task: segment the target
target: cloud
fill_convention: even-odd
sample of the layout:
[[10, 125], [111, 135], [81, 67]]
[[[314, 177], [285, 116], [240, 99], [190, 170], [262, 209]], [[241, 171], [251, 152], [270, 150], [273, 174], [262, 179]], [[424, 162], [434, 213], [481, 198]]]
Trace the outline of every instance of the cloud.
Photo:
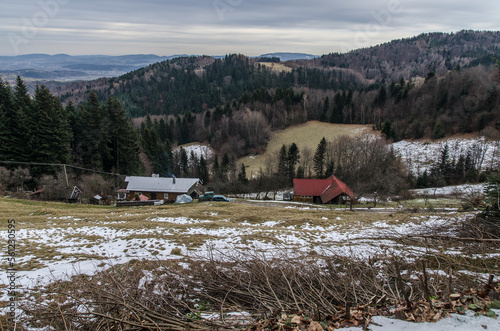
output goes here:
[[255, 55], [275, 51], [294, 51], [321, 54], [378, 44], [395, 38], [410, 37], [420, 33], [436, 31], [449, 32], [463, 29], [500, 30], [497, 14], [500, 10], [500, 2], [488, 0], [469, 1], [363, 0], [340, 1], [322, 0], [274, 0], [186, 0], [182, 1], [144, 0], [79, 1], [75, 0], [1, 0], [0, 44], [12, 46], [0, 48], [0, 54], [27, 53], [35, 52], [81, 54], [97, 53], [104, 54], [156, 53], [160, 55], [169, 55], [173, 53], [210, 54], [221, 54], [233, 52]]

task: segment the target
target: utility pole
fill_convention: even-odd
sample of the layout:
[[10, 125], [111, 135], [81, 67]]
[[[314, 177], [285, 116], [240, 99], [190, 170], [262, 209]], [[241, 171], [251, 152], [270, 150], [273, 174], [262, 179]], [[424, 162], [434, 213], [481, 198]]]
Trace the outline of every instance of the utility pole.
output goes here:
[[66, 164], [63, 164], [63, 168], [65, 176], [66, 183], [66, 187], [69, 187], [68, 174], [67, 176]]

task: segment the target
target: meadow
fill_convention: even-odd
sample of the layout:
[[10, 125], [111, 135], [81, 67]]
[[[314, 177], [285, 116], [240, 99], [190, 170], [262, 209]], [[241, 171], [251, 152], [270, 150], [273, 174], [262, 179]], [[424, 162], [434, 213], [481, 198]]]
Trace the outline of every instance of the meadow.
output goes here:
[[[418, 300], [426, 290], [437, 298], [453, 279], [453, 291], [482, 286], [498, 269], [499, 248], [496, 242], [461, 240], [464, 227], [470, 227], [477, 212], [460, 210], [461, 200], [450, 198], [423, 202], [417, 199], [382, 205], [355, 205], [353, 211], [335, 206], [314, 205], [279, 201], [258, 201], [238, 199], [230, 203], [214, 202], [137, 207], [94, 206], [0, 198], [1, 241], [7, 242], [7, 220], [16, 220], [16, 251], [17, 287], [21, 294], [19, 301], [23, 311], [20, 318], [26, 323], [37, 326], [58, 325], [62, 329], [61, 319], [71, 318], [76, 305], [96, 313], [95, 309], [81, 306], [81, 300], [99, 300], [98, 295], [114, 292], [113, 302], [133, 287], [135, 298], [148, 297], [127, 303], [127, 307], [148, 302], [151, 309], [164, 306], [155, 300], [171, 296], [180, 306], [174, 309], [187, 314], [180, 320], [171, 315], [164, 329], [185, 324], [195, 329], [207, 321], [203, 317], [221, 309], [230, 310], [225, 304], [252, 317], [280, 306], [283, 311], [313, 311], [314, 303], [322, 313], [329, 310], [341, 314], [346, 301], [356, 305], [368, 304], [372, 297], [401, 300], [405, 297], [405, 287], [412, 287], [408, 300]], [[327, 281], [331, 293], [313, 293], [301, 287], [298, 275], [307, 270], [309, 276], [321, 279], [318, 284], [324, 287]], [[269, 289], [258, 286], [254, 290], [240, 278], [245, 275], [267, 275]], [[193, 286], [193, 296], [180, 300], [177, 290], [186, 292], [184, 287]], [[230, 299], [230, 288], [241, 287], [239, 297]], [[428, 284], [424, 286], [419, 281], [422, 271], [422, 260]], [[393, 279], [399, 279], [406, 285], [390, 289]], [[88, 297], [72, 300], [72, 296], [84, 295], [80, 288], [88, 289]], [[87, 318], [89, 329], [97, 329], [95, 319]], [[109, 326], [107, 317], [102, 316], [102, 330]], [[6, 305], [9, 299], [5, 290], [0, 300]], [[62, 308], [53, 304], [58, 301], [69, 303]], [[165, 287], [165, 277], [172, 277], [169, 287]], [[4, 257], [1, 263], [2, 270], [8, 267]], [[331, 296], [330, 300], [314, 302], [325, 296]], [[2, 290], [7, 288], [7, 280], [3, 278]], [[275, 295], [268, 297], [269, 291], [276, 291]], [[46, 316], [47, 311], [52, 311], [51, 319]], [[331, 274], [325, 280], [325, 269]], [[200, 284], [209, 280], [206, 288]], [[304, 298], [291, 300], [296, 295]], [[240, 303], [240, 294], [246, 298]]]
[[249, 156], [241, 158], [238, 161], [245, 164], [247, 175], [259, 173], [260, 169], [265, 169], [267, 160], [277, 156], [280, 150], [283, 145], [289, 146], [295, 142], [302, 154], [307, 148], [310, 152], [311, 159], [320, 141], [324, 136], [327, 141], [331, 141], [340, 136], [345, 135], [353, 137], [361, 135], [364, 133], [373, 133], [372, 129], [370, 125], [356, 125], [334, 124], [316, 121], [309, 121], [309, 122], [291, 127], [284, 130], [273, 132], [271, 138], [266, 147], [266, 151], [260, 155]]

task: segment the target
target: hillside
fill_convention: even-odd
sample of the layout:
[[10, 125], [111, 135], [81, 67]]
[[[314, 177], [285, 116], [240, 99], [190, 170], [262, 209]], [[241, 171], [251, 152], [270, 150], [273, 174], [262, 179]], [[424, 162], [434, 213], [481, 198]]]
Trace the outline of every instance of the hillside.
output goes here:
[[[459, 134], [479, 134], [494, 140], [500, 140], [500, 80], [497, 62], [493, 62], [492, 56], [499, 57], [498, 32], [478, 32], [462, 31], [455, 34], [426, 34], [344, 54], [330, 54], [318, 59], [281, 62], [278, 58], [252, 58], [236, 54], [218, 58], [208, 56], [176, 58], [149, 65], [118, 77], [51, 85], [51, 92], [60, 99], [51, 103], [49, 92], [43, 86], [37, 89], [32, 101], [23, 82], [19, 80], [14, 88], [1, 82], [0, 86], [5, 96], [0, 114], [9, 120], [0, 138], [8, 147], [0, 149], [7, 160], [19, 161], [18, 150], [29, 148], [32, 155], [40, 154], [38, 139], [46, 139], [50, 125], [39, 129], [39, 114], [46, 110], [60, 125], [64, 138], [59, 145], [45, 151], [60, 162], [67, 160], [78, 166], [111, 172], [121, 168], [122, 173], [159, 173], [163, 175], [194, 176], [203, 174], [207, 182], [230, 183], [246, 169], [237, 169], [235, 160], [252, 155], [260, 155], [257, 159], [244, 159], [249, 175], [262, 167], [269, 170], [260, 181], [274, 187], [283, 187], [294, 175], [323, 177], [326, 168], [318, 168], [318, 174], [313, 173], [310, 166], [286, 170], [274, 159], [267, 157], [286, 144], [310, 142], [309, 148], [299, 146], [301, 160], [309, 159], [322, 136], [330, 136], [328, 131], [315, 139], [305, 136], [307, 131], [321, 131], [320, 127], [346, 125], [371, 126], [389, 140], [425, 139], [437, 140]], [[346, 180], [357, 181], [361, 190], [380, 192], [388, 171], [393, 176], [399, 167], [390, 154], [379, 158], [379, 182], [372, 187], [360, 185], [370, 182], [369, 178], [360, 180], [360, 172], [367, 176], [374, 172], [373, 163], [365, 162], [355, 169], [351, 165], [363, 156], [351, 153], [357, 146], [373, 148], [372, 158], [380, 156], [382, 142], [368, 146], [370, 142], [353, 139], [343, 141], [343, 150], [337, 150], [337, 160], [327, 159], [328, 173], [342, 174]], [[218, 157], [209, 160], [171, 153], [174, 147], [198, 141], [211, 146]], [[456, 176], [444, 178], [446, 184], [457, 184], [464, 180], [478, 181], [482, 168], [475, 167], [466, 177], [462, 167], [467, 158], [465, 153], [462, 160], [450, 160], [449, 165], [456, 168]], [[407, 186], [415, 186], [415, 181], [399, 172], [397, 185], [385, 188], [393, 193]], [[435, 177], [424, 185], [443, 185], [434, 170]], [[25, 147], [23, 133], [31, 132], [32, 141]], [[127, 122], [126, 115], [135, 119], [135, 131]], [[235, 192], [243, 188], [226, 186], [219, 188]], [[289, 128], [300, 131], [281, 137]], [[117, 127], [126, 129], [126, 135], [118, 133]], [[312, 128], [303, 124], [312, 121], [316, 125]], [[83, 64], [76, 64], [70, 68], [81, 69]], [[29, 116], [25, 123], [15, 120]], [[64, 152], [57, 156], [56, 150]]]
[[[493, 56], [500, 57], [500, 32], [461, 31], [453, 34], [437, 33], [425, 34], [343, 54], [329, 54], [316, 59], [266, 63], [240, 55], [229, 55], [220, 59], [209, 57], [186, 57], [160, 62], [115, 78], [106, 78], [93, 81], [50, 86], [52, 91], [65, 102], [71, 100], [76, 104], [83, 102], [90, 90], [95, 90], [102, 101], [113, 95], [121, 101], [126, 112], [132, 117], [151, 115], [167, 115], [202, 114], [220, 107], [231, 107], [232, 112], [246, 109], [278, 114], [284, 112], [303, 112], [303, 120], [319, 120], [325, 122], [351, 124], [374, 124], [381, 131], [385, 121], [389, 121], [388, 136], [394, 140], [429, 137], [439, 121], [446, 135], [476, 131], [488, 126], [494, 127], [500, 119], [498, 108], [500, 96]], [[277, 124], [267, 115], [273, 129], [281, 129], [293, 123], [281, 120]]]
[[373, 47], [355, 50], [344, 54], [332, 53], [313, 60], [314, 65], [336, 68], [344, 68], [361, 74], [367, 80], [398, 80], [402, 77], [406, 80], [419, 76], [424, 78], [431, 70], [440, 76], [458, 66], [464, 68], [493, 64], [492, 56], [498, 56], [500, 52], [500, 32], [480, 31], [464, 31], [454, 33], [426, 33], [410, 38], [393, 41]]
[[320, 140], [324, 137], [329, 141], [333, 141], [336, 138], [343, 135], [354, 136], [358, 136], [366, 132], [372, 132], [371, 126], [361, 125], [348, 125], [324, 123], [316, 121], [312, 121], [298, 125], [279, 131], [273, 132], [264, 154], [258, 155], [252, 155], [241, 158], [237, 161], [245, 164], [247, 175], [251, 178], [257, 175], [261, 170], [265, 169], [269, 160], [277, 159], [280, 148], [284, 145], [288, 146], [293, 143], [296, 143], [303, 157], [302, 164], [305, 165], [305, 173], [312, 169], [312, 160], [310, 160], [315, 151]]

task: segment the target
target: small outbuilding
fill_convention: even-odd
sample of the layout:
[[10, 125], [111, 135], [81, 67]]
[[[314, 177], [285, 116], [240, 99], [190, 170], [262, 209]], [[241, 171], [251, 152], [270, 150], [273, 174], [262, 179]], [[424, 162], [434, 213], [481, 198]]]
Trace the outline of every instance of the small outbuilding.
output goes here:
[[347, 201], [352, 201], [356, 198], [353, 192], [346, 184], [336, 177], [332, 175], [326, 179], [294, 179], [293, 182], [294, 187], [293, 200], [299, 202], [310, 202], [320, 204], [341, 204]]
[[178, 195], [186, 194], [195, 199], [197, 199], [202, 191], [202, 187], [198, 178], [177, 178], [173, 177], [169, 178], [156, 176], [152, 177], [132, 176], [127, 176], [125, 180], [128, 184], [126, 189], [127, 193], [127, 199], [132, 200], [135, 198], [136, 194], [140, 196], [142, 195], [151, 200], [156, 200], [175, 201]]

